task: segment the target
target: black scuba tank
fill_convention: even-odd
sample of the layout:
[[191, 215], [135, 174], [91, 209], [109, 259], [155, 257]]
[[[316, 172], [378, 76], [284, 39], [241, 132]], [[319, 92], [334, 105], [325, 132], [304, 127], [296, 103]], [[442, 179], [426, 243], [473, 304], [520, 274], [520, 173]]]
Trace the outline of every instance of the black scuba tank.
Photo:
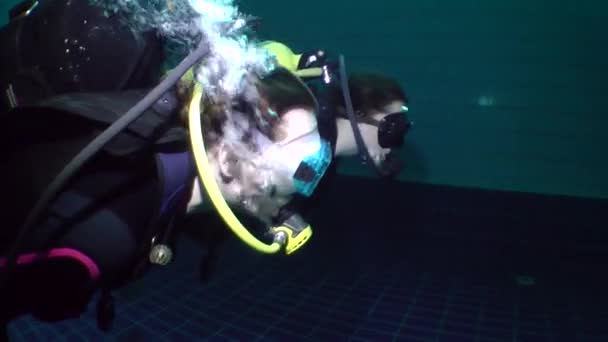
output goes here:
[[0, 113], [4, 113], [17, 106], [32, 104], [53, 95], [76, 92], [118, 91], [127, 89], [151, 87], [157, 83], [160, 75], [163, 52], [162, 41], [152, 32], [138, 34], [132, 31], [115, 16], [105, 14], [103, 9], [90, 5], [87, 0], [26, 0], [11, 10], [9, 23], [0, 30], [0, 58], [2, 62], [0, 66]]

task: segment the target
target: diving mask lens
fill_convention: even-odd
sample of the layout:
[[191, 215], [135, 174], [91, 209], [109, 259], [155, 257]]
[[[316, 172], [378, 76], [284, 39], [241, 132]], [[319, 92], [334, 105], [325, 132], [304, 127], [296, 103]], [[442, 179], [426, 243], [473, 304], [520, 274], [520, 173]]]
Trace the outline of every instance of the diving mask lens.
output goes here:
[[387, 115], [379, 122], [378, 129], [378, 139], [379, 145], [383, 148], [398, 148], [403, 146], [405, 137], [411, 126], [411, 122], [407, 118], [404, 112], [398, 112]]

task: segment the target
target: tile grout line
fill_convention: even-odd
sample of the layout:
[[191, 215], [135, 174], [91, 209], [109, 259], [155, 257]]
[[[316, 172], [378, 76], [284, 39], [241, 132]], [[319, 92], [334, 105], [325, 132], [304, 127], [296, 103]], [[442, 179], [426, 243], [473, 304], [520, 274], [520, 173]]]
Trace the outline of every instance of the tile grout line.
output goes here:
[[440, 320], [439, 325], [437, 328], [435, 340], [438, 342], [443, 332], [443, 328], [449, 312], [450, 306], [453, 300], [454, 296], [454, 289], [455, 285], [451, 284], [450, 288], [448, 289], [448, 293], [446, 297], [447, 297], [444, 306], [441, 319]]
[[291, 306], [289, 310], [278, 320], [274, 322], [271, 326], [267, 327], [265, 331], [262, 332], [254, 342], [259, 340], [264, 337], [267, 333], [273, 329], [289, 316], [291, 312], [292, 312], [308, 299], [314, 292], [314, 291], [318, 290], [323, 287], [327, 279], [327, 275], [313, 287], [310, 287], [304, 296], [303, 295], [295, 305]]
[[426, 281], [429, 276], [427, 272], [424, 272], [420, 278], [419, 283], [414, 293], [414, 296], [410, 302], [407, 306], [406, 312], [402, 316], [399, 326], [393, 334], [392, 342], [394, 342], [400, 334], [401, 330], [409, 316], [412, 309], [416, 304], [418, 299], [417, 298]]
[[[330, 314], [336, 309], [333, 309], [345, 299], [353, 290], [359, 283], [362, 279], [368, 277], [368, 272], [363, 272], [365, 273], [360, 274], [356, 280], [347, 290], [343, 292], [341, 296], [337, 299], [334, 302], [331, 306], [327, 308], [323, 314], [326, 316]], [[314, 335], [314, 333], [320, 328], [320, 323], [318, 323], [313, 327], [312, 327], [308, 334], [303, 337], [309, 338]]]
[[485, 316], [484, 318], [485, 311], [485, 307], [487, 304], [489, 295], [487, 289], [486, 289], [483, 294], [482, 300], [480, 304], [479, 305], [479, 310], [477, 318], [475, 325], [475, 342], [478, 342], [481, 337], [480, 338], [481, 333], [481, 329]]
[[[241, 286], [231, 292], [229, 296], [223, 296], [221, 300], [216, 303], [212, 306], [208, 307], [208, 309], [214, 309], [220, 306], [220, 304], [225, 302], [229, 300], [235, 296], [240, 293], [246, 288], [255, 283], [263, 275], [257, 273], [250, 280]], [[167, 331], [161, 336], [165, 336], [173, 331], [181, 331], [182, 327], [191, 322], [190, 318], [185, 320], [185, 321], [178, 325]], [[186, 297], [182, 298], [181, 303], [175, 303], [189, 311], [194, 311], [192, 309], [184, 304], [184, 300], [188, 299], [198, 293], [193, 293]], [[209, 319], [209, 315], [203, 312], [199, 312], [195, 311], [198, 315], [201, 315]], [[273, 270], [268, 270], [265, 272], [270, 272]]]

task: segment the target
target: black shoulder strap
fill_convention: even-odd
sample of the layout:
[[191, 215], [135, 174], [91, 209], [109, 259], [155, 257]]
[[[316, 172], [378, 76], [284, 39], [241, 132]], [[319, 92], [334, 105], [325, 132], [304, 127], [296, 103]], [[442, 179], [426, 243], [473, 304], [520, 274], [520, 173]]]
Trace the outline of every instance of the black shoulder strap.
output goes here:
[[[115, 93], [78, 93], [66, 94], [49, 98], [36, 105], [16, 107], [9, 115], [26, 116], [44, 115], [72, 115], [87, 119], [100, 129], [104, 129], [123, 115], [145, 95], [148, 90], [131, 90]], [[124, 156], [136, 152], [145, 145], [151, 143], [164, 146], [168, 149], [184, 150], [188, 148], [188, 134], [186, 129], [180, 126], [177, 114], [177, 101], [173, 94], [168, 93], [159, 100], [156, 105], [150, 108], [139, 118], [130, 125], [127, 130], [115, 138], [105, 147], [105, 151], [116, 156]]]

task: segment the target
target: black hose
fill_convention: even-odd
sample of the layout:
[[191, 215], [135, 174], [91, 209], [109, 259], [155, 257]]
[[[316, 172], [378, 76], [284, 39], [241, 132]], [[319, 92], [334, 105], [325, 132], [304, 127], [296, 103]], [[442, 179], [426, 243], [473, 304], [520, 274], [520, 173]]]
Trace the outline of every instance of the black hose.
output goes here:
[[82, 166], [123, 130], [140, 116], [172, 87], [193, 65], [205, 57], [209, 52], [209, 48], [205, 41], [201, 41], [198, 47], [192, 52], [162, 81], [124, 115], [117, 120], [84, 148], [71, 160], [47, 188], [29, 214], [20, 230], [8, 254], [4, 272], [0, 272], [0, 292], [8, 280], [11, 272], [15, 265], [18, 253], [24, 239], [32, 229], [48, 206], [50, 202], [54, 200], [58, 194]]
[[350, 122], [358, 149], [359, 156], [364, 164], [372, 163], [370, 164], [378, 174], [382, 176], [383, 174], [381, 170], [376, 166], [362, 137], [354, 111], [350, 94], [348, 82], [348, 77], [345, 66], [344, 55], [339, 55], [339, 68], [341, 87], [345, 104], [346, 112]]

